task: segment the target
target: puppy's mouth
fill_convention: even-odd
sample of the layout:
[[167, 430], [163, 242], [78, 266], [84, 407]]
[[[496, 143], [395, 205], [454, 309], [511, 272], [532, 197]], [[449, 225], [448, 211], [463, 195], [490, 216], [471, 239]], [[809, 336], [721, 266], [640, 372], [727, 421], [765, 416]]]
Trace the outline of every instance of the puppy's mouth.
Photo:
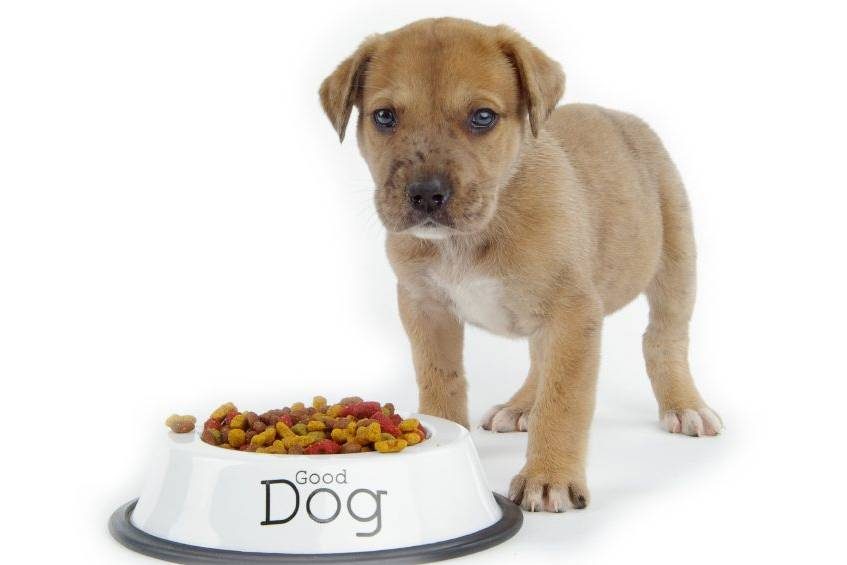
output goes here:
[[456, 231], [450, 227], [440, 223], [431, 218], [427, 218], [419, 223], [402, 231], [406, 233], [422, 239], [427, 239], [431, 240], [444, 239]]

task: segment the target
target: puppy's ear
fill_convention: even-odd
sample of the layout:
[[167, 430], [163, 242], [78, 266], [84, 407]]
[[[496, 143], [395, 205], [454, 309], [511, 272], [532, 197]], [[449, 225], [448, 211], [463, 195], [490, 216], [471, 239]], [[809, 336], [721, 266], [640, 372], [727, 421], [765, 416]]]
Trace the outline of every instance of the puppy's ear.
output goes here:
[[564, 91], [565, 76], [559, 64], [547, 56], [543, 52], [510, 28], [501, 25], [497, 27], [499, 45], [516, 70], [519, 82], [521, 95], [527, 111], [532, 134], [537, 137], [541, 126], [555, 108]]
[[367, 63], [374, 51], [379, 39], [378, 34], [367, 38], [352, 55], [343, 61], [322, 83], [319, 91], [322, 107], [338, 134], [339, 140], [343, 141], [346, 128], [353, 106], [357, 101], [360, 93], [361, 81]]

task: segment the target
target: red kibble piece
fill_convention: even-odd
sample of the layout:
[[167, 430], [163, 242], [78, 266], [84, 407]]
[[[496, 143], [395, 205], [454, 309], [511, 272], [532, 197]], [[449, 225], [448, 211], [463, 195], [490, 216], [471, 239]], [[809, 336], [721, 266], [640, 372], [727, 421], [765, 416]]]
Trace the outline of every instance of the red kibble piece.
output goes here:
[[359, 419], [368, 417], [373, 413], [381, 410], [381, 406], [379, 402], [368, 401], [348, 405], [343, 408], [339, 416], [353, 416]]
[[224, 425], [229, 425], [234, 417], [240, 413], [234, 410], [228, 413], [225, 417], [223, 421]]
[[293, 427], [294, 423], [290, 415], [288, 414], [284, 414], [280, 416], [278, 421], [281, 421], [285, 423], [288, 427]]
[[216, 445], [220, 445], [221, 434], [215, 430], [216, 431], [211, 431], [214, 429], [205, 429], [201, 435], [201, 440], [207, 444]]
[[218, 420], [211, 418], [209, 418], [204, 424], [204, 430], [207, 429], [220, 429], [221, 425], [221, 424]]
[[341, 446], [331, 439], [323, 439], [311, 444], [305, 448], [304, 453], [309, 455], [326, 454], [335, 454], [341, 452]]
[[382, 432], [388, 433], [395, 437], [399, 437], [402, 433], [399, 427], [386, 415], [380, 410], [376, 410], [369, 418], [379, 423]]
[[427, 431], [426, 430], [423, 426], [419, 424], [417, 432], [418, 431], [421, 435], [421, 437], [422, 441], [426, 439], [427, 435]]
[[391, 420], [395, 425], [399, 425], [402, 420], [402, 417], [398, 414], [391, 414], [389, 417]]

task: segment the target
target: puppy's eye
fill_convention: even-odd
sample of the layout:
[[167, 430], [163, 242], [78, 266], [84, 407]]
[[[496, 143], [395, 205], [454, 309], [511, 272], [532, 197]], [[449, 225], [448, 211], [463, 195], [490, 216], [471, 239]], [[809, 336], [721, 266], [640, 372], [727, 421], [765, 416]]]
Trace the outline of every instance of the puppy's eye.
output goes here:
[[470, 124], [473, 129], [480, 130], [488, 129], [494, 125], [497, 118], [497, 114], [489, 108], [483, 108], [475, 111], [471, 114], [470, 120]]
[[396, 124], [396, 120], [394, 112], [389, 109], [379, 109], [373, 112], [373, 119], [377, 127], [386, 129], [394, 127]]

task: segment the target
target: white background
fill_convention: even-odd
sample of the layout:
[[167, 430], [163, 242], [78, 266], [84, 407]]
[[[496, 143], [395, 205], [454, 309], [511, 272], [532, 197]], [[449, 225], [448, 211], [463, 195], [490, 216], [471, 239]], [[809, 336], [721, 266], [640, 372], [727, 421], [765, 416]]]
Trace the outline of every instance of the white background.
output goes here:
[[[639, 349], [647, 308], [642, 299], [607, 320], [597, 413], [588, 472], [594, 502], [587, 510], [560, 515], [527, 515], [523, 531], [512, 541], [466, 561], [560, 560], [571, 563], [843, 562], [845, 483], [844, 249], [845, 151], [844, 17], [821, 3], [541, 2], [185, 2], [171, 0], [138, 2], [4, 2], [0, 11], [0, 395], [3, 404], [2, 521], [4, 562], [147, 563], [111, 541], [105, 528], [111, 510], [139, 493], [152, 444], [171, 411], [204, 413], [226, 399], [250, 407], [270, 407], [321, 393], [331, 397], [353, 394], [395, 401], [407, 412], [417, 403], [407, 343], [396, 314], [394, 281], [382, 249], [383, 234], [371, 203], [371, 181], [351, 139], [340, 147], [316, 100], [319, 82], [369, 33], [388, 30], [423, 16], [454, 15], [514, 26], [563, 65], [569, 78], [565, 102], [592, 102], [636, 113], [658, 130], [685, 177], [693, 203], [700, 254], [699, 301], [693, 325], [692, 364], [701, 391], [726, 422], [726, 434], [716, 439], [694, 439], [661, 433]], [[474, 418], [512, 393], [527, 370], [526, 344], [468, 331], [466, 359]], [[520, 466], [525, 436], [476, 434], [493, 489], [503, 491]]]

